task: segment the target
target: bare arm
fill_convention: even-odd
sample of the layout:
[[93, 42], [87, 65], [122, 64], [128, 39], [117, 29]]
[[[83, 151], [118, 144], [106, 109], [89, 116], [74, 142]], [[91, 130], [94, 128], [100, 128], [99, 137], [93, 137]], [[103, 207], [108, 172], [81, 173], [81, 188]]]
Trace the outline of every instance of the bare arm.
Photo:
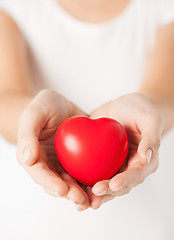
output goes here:
[[71, 176], [64, 172], [60, 165], [56, 155], [55, 155], [53, 138], [56, 130], [61, 121], [73, 115], [85, 115], [85, 113], [74, 104], [56, 92], [48, 89], [45, 89], [41, 91], [35, 96], [30, 74], [27, 53], [27, 48], [18, 28], [12, 19], [2, 12], [0, 12], [0, 117], [0, 133], [9, 141], [13, 143], [17, 143], [17, 159], [32, 178], [36, 182], [49, 194], [57, 197], [62, 196], [75, 202], [85, 209], [89, 207], [89, 201], [87, 195], [74, 179], [72, 179]]
[[91, 205], [100, 206], [104, 202], [109, 201], [117, 196], [120, 196], [128, 193], [134, 187], [141, 183], [151, 174], [157, 170], [159, 162], [159, 149], [162, 132], [164, 133], [174, 126], [174, 22], [160, 29], [156, 38], [155, 46], [149, 56], [145, 78], [140, 90], [140, 94], [130, 94], [122, 96], [107, 103], [92, 112], [91, 115], [94, 118], [105, 116], [108, 116], [117, 120], [126, 128], [129, 139], [129, 154], [127, 160], [127, 166], [123, 166], [120, 172], [109, 180], [101, 181], [95, 184], [92, 189]]
[[8, 16], [4, 13], [0, 11], [0, 117], [0, 134], [4, 136], [7, 140], [15, 144], [17, 140], [17, 128], [20, 114], [29, 102], [30, 102], [34, 95], [33, 87], [31, 83], [31, 79], [29, 69], [28, 67], [27, 50], [26, 46], [21, 34], [14, 21]]
[[174, 126], [174, 23], [171, 23], [160, 29], [157, 35], [154, 50], [150, 54], [146, 73], [144, 82], [140, 90], [141, 93], [143, 94], [157, 107], [164, 122], [164, 129], [163, 133], [165, 133]]

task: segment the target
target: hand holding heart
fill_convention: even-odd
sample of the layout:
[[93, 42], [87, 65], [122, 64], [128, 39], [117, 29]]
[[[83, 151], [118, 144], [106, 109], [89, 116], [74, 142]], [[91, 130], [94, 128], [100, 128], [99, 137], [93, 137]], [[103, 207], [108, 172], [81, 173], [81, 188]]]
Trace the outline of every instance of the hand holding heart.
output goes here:
[[[91, 113], [90, 117], [94, 119], [106, 117], [115, 119], [123, 125], [127, 132], [129, 140], [129, 154], [127, 163], [121, 168], [119, 174], [115, 175], [109, 180], [98, 181], [92, 188], [78, 183], [63, 169], [57, 158], [54, 147], [54, 138], [57, 128], [62, 121], [72, 116], [88, 116], [84, 112], [75, 105], [69, 102], [62, 96], [51, 90], [42, 90], [27, 107], [22, 114], [20, 119], [18, 132], [17, 157], [19, 161], [34, 180], [44, 188], [47, 193], [56, 196], [62, 196], [73, 201], [77, 204], [79, 210], [87, 209], [89, 205], [93, 208], [98, 208], [101, 204], [117, 196], [123, 195], [129, 192], [131, 188], [139, 184], [151, 173], [155, 171], [158, 165], [158, 151], [162, 130], [162, 122], [156, 110], [146, 98], [139, 94], [133, 94], [121, 97], [117, 99], [105, 104]], [[24, 164], [24, 156], [26, 161]]]
[[42, 186], [47, 193], [57, 197], [62, 197], [71, 200], [85, 209], [89, 207], [89, 199], [87, 194], [79, 185], [62, 167], [55, 152], [54, 139], [57, 128], [62, 121], [74, 115], [87, 115], [73, 103], [67, 101], [64, 97], [52, 90], [45, 89], [39, 92], [31, 102], [24, 110], [20, 117], [18, 130], [17, 153], [17, 158], [19, 162], [36, 183]]
[[115, 175], [121, 167], [125, 161], [128, 153], [128, 139], [127, 134], [123, 126], [114, 119], [106, 118], [100, 118], [94, 120], [86, 117], [80, 116], [76, 116], [67, 119], [59, 126], [55, 136], [55, 148], [58, 158], [60, 162], [64, 168], [70, 175], [81, 183], [87, 186], [92, 186], [99, 181], [108, 179]]
[[159, 156], [158, 150], [160, 145], [160, 141], [163, 129], [163, 123], [160, 116], [158, 112], [155, 108], [145, 97], [140, 94], [130, 94], [121, 97], [115, 100], [105, 104], [96, 110], [93, 111], [90, 116], [95, 119], [103, 116], [110, 117], [116, 119], [123, 125], [127, 132], [129, 140], [129, 152], [127, 162], [127, 164], [122, 167], [119, 174], [115, 175], [112, 179], [96, 183], [91, 190], [88, 190], [92, 197], [92, 203], [97, 209], [101, 204], [102, 202], [106, 202], [114, 198], [114, 197], [123, 195], [129, 193], [131, 189], [144, 181], [149, 174], [153, 173], [157, 169], [159, 161]]

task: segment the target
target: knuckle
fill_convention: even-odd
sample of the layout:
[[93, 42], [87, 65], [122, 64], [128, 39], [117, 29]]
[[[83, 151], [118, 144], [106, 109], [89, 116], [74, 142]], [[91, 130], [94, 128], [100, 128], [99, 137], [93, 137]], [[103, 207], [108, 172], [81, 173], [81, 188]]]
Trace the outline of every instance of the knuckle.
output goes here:
[[38, 94], [38, 96], [47, 95], [53, 94], [57, 93], [53, 90], [48, 88], [45, 88], [41, 90]]

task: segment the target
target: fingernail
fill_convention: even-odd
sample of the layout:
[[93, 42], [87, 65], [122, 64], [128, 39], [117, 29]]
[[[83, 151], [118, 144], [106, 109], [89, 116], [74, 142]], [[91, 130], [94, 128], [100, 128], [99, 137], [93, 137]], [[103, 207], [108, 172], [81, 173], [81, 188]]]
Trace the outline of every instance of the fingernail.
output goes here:
[[27, 161], [31, 158], [31, 152], [30, 148], [27, 147], [24, 151], [24, 162], [26, 165]]
[[101, 196], [106, 194], [107, 192], [105, 189], [103, 192], [95, 194], [98, 196]]
[[152, 156], [152, 150], [150, 149], [149, 148], [146, 155], [147, 161], [148, 159], [148, 165], [150, 161]]

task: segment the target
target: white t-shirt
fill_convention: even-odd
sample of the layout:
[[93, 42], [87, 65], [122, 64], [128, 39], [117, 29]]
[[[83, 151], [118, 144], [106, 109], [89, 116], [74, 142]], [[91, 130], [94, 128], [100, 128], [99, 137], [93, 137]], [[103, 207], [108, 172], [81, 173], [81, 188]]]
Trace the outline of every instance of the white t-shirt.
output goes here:
[[[0, 0], [0, 7], [10, 15], [15, 20], [25, 37], [30, 50], [31, 67], [33, 74], [33, 80], [37, 91], [44, 87], [51, 88], [59, 92], [75, 103], [88, 113], [102, 104], [123, 94], [137, 91], [143, 79], [146, 66], [147, 52], [152, 48], [157, 30], [174, 20], [174, 0], [133, 0], [119, 16], [105, 23], [99, 24], [87, 23], [76, 19], [69, 14], [54, 0]], [[126, 240], [147, 239], [170, 240], [174, 239], [174, 232], [172, 228], [174, 209], [172, 209], [174, 197], [172, 182], [172, 166], [168, 167], [169, 163], [174, 165], [171, 161], [172, 151], [171, 142], [172, 132], [162, 147], [161, 155], [164, 160], [156, 174], [148, 178], [143, 185], [139, 186], [126, 196], [118, 198], [106, 204], [97, 211], [88, 210], [83, 213], [78, 213], [71, 203], [63, 199], [55, 199], [43, 193], [40, 189], [14, 160], [15, 156], [15, 146], [7, 143], [3, 138], [0, 142], [0, 187], [2, 195], [0, 209], [0, 238], [4, 240], [17, 238], [18, 240], [53, 239], [95, 239]], [[167, 152], [168, 164], [164, 162], [166, 158], [166, 148]]]

